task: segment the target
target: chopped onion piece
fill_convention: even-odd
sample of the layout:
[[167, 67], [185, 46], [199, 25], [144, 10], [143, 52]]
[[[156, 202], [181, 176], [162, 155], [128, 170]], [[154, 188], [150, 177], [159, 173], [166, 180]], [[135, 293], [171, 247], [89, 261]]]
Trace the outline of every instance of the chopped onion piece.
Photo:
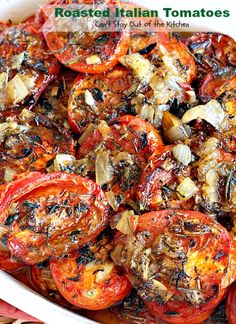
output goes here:
[[173, 149], [173, 156], [180, 162], [184, 165], [187, 166], [192, 160], [192, 156], [191, 152], [190, 147], [184, 144], [177, 144]]
[[131, 166], [134, 162], [132, 156], [132, 155], [127, 152], [119, 152], [114, 161], [115, 164], [119, 164], [119, 162], [124, 161], [130, 164]]
[[106, 261], [102, 266], [101, 270], [99, 270], [96, 274], [95, 281], [96, 283], [100, 283], [104, 282], [110, 278], [112, 273], [115, 266], [113, 262], [109, 261]]
[[95, 168], [96, 178], [96, 183], [101, 186], [108, 183], [112, 180], [113, 176], [113, 169], [110, 160], [109, 153], [103, 150], [99, 150], [96, 154]]
[[147, 120], [151, 122], [153, 122], [154, 116], [154, 112], [155, 114], [154, 108], [150, 105], [144, 104], [141, 110], [141, 114], [140, 115], [142, 119]]
[[19, 54], [13, 56], [13, 60], [11, 65], [11, 69], [20, 69], [21, 66], [24, 59], [24, 57], [25, 53], [23, 52]]
[[7, 133], [7, 132], [11, 133], [17, 130], [18, 126], [19, 125], [15, 122], [4, 122], [6, 123], [1, 123], [0, 126], [0, 143], [4, 142], [5, 136]]
[[173, 143], [179, 141], [183, 141], [187, 139], [191, 134], [191, 129], [187, 126], [189, 125], [182, 125], [174, 127], [164, 132], [166, 138], [169, 142]]
[[116, 226], [116, 229], [122, 233], [128, 235], [133, 235], [138, 223], [139, 216], [135, 215], [133, 211], [125, 211], [124, 214], [123, 212], [119, 221]]
[[117, 211], [119, 207], [119, 202], [118, 204], [115, 194], [111, 191], [109, 191], [105, 193], [107, 198], [108, 202], [114, 211]]
[[101, 64], [101, 60], [99, 56], [97, 55], [91, 55], [91, 56], [86, 58], [86, 63], [89, 65], [97, 64]]
[[166, 286], [159, 281], [155, 279], [152, 280], [154, 288], [162, 291], [167, 291], [168, 289]]
[[51, 89], [51, 95], [52, 97], [56, 97], [58, 94], [59, 87], [55, 86]]
[[216, 128], [218, 131], [221, 130], [223, 122], [225, 118], [225, 114], [219, 102], [213, 99], [205, 105], [200, 105], [190, 109], [183, 115], [182, 120], [183, 123], [188, 123], [193, 120], [198, 118], [202, 119], [206, 121]]
[[14, 170], [8, 167], [5, 167], [4, 170], [4, 181], [5, 183], [13, 181], [14, 177], [14, 176], [16, 173]]
[[29, 110], [24, 108], [19, 115], [19, 118], [21, 122], [30, 122], [35, 116], [35, 114]]
[[183, 125], [180, 119], [175, 116], [166, 110], [163, 114], [162, 123], [163, 130], [165, 135], [166, 139], [173, 143], [180, 140], [182, 141], [188, 138], [191, 133], [190, 129], [187, 125]]
[[212, 152], [215, 151], [216, 151], [217, 148], [220, 143], [219, 139], [218, 139], [214, 137], [211, 137], [205, 141], [201, 146], [200, 148], [200, 152], [201, 156], [206, 155], [207, 155]]
[[92, 133], [93, 135], [94, 130], [95, 132], [96, 126], [94, 124], [90, 123], [85, 130], [81, 136], [78, 140], [78, 143], [81, 145], [89, 138]]
[[177, 192], [181, 194], [184, 198], [188, 199], [194, 196], [198, 191], [198, 189], [194, 182], [190, 179], [192, 178], [185, 178], [180, 184], [177, 188]]
[[29, 91], [20, 76], [17, 74], [14, 78], [9, 81], [7, 87], [8, 92], [8, 96], [12, 103], [15, 104], [19, 103], [29, 95]]
[[86, 89], [84, 96], [85, 100], [85, 103], [90, 106], [93, 106], [95, 103], [95, 101], [93, 97], [91, 92], [90, 91]]
[[65, 172], [71, 170], [71, 167], [75, 164], [76, 160], [74, 156], [67, 154], [57, 154], [54, 160], [54, 171], [63, 171]]
[[188, 98], [187, 103], [192, 104], [196, 102], [196, 95], [194, 91], [192, 90], [188, 90], [190, 91], [186, 91], [185, 94], [186, 96], [187, 94]]
[[211, 168], [206, 174], [206, 183], [202, 186], [202, 190], [204, 195], [210, 203], [215, 203], [219, 201], [218, 186], [219, 182], [219, 178], [218, 174], [215, 170]]
[[68, 120], [65, 120], [63, 124], [64, 128], [68, 130], [70, 130], [70, 126]]
[[35, 78], [31, 76], [31, 77], [27, 75], [19, 74], [21, 75], [19, 75], [21, 79], [24, 83], [26, 87], [29, 90], [27, 91], [31, 91], [35, 86]]
[[162, 126], [164, 131], [165, 132], [169, 130], [174, 127], [178, 127], [178, 126], [182, 125], [182, 124], [181, 120], [174, 115], [167, 111], [166, 110], [163, 114], [162, 122]]
[[6, 72], [2, 72], [0, 75], [0, 89], [5, 88], [7, 84], [8, 78], [8, 76]]
[[147, 59], [138, 53], [133, 53], [135, 54], [129, 54], [124, 56], [119, 59], [120, 63], [133, 71], [134, 75], [142, 82], [149, 83], [150, 80], [153, 75], [153, 73], [155, 70], [155, 66]]
[[109, 136], [109, 135], [111, 132], [111, 130], [107, 123], [103, 120], [102, 122], [101, 120], [98, 126], [98, 129], [101, 133], [104, 138], [110, 137]]

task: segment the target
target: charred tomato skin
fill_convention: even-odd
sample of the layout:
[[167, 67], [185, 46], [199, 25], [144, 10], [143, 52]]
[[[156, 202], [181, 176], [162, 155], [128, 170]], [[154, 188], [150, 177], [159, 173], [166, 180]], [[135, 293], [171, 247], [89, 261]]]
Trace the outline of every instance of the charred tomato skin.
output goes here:
[[236, 83], [236, 67], [225, 67], [223, 68], [219, 68], [214, 71], [207, 74], [203, 79], [200, 84], [199, 91], [199, 96], [201, 100], [205, 103], [206, 103], [212, 99], [216, 99], [226, 92], [235, 89]]
[[208, 32], [210, 33], [196, 33], [190, 37], [185, 40], [185, 43], [188, 47], [191, 52], [195, 57], [195, 61], [198, 69], [203, 75], [208, 73], [218, 68], [229, 66], [236, 66], [236, 44], [234, 40], [230, 36], [222, 34]]

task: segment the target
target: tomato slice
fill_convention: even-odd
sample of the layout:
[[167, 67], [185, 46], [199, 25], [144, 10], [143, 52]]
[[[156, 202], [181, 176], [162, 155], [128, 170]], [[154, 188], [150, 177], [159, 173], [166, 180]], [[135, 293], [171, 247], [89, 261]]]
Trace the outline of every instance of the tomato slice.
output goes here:
[[233, 324], [236, 323], [236, 311], [235, 307], [236, 303], [236, 285], [235, 283], [230, 287], [227, 299], [226, 307], [226, 311], [227, 317], [229, 324]]
[[[52, 25], [54, 23], [49, 20], [44, 25], [44, 36], [49, 48], [61, 63], [74, 70], [85, 73], [97, 74], [107, 71], [113, 67], [119, 62], [119, 58], [127, 53], [130, 38], [127, 28], [120, 32], [114, 31], [105, 32], [101, 31], [97, 32], [83, 32], [85, 33], [77, 32], [58, 31], [53, 30]], [[110, 3], [110, 11], [114, 4], [119, 5], [118, 1], [101, 1], [97, 3], [103, 3], [104, 10]], [[82, 1], [82, 3], [89, 4], [93, 4], [93, 1]]]
[[75, 150], [75, 143], [70, 133], [45, 117], [24, 109], [21, 113], [14, 113], [7, 118], [3, 118], [2, 128], [0, 149], [1, 153], [0, 158], [0, 183], [11, 181], [14, 175], [28, 171], [40, 171], [45, 172], [48, 165], [55, 158], [56, 154], [74, 154]]
[[0, 111], [4, 111], [13, 108], [21, 109], [23, 104], [32, 107], [38, 99], [43, 90], [44, 90], [50, 81], [56, 77], [59, 73], [60, 65], [56, 58], [49, 54], [47, 54], [48, 50], [47, 46], [42, 34], [39, 30], [40, 26], [32, 22], [27, 22], [13, 27], [6, 28], [0, 36], [0, 48], [1, 66], [0, 71], [1, 75], [7, 77], [8, 83], [1, 90], [1, 97], [0, 101], [1, 105]]
[[24, 263], [20, 262], [13, 256], [11, 254], [8, 250], [4, 251], [0, 251], [0, 269], [1, 269], [8, 272], [9, 273], [14, 274], [19, 271], [20, 271], [26, 267], [26, 266]]
[[[163, 22], [159, 19], [153, 17], [152, 24], [152, 28], [148, 27], [148, 28], [143, 27], [147, 22], [147, 26], [151, 20], [150, 18], [139, 17], [137, 18], [133, 17], [131, 26], [130, 31], [130, 39], [129, 52], [134, 53], [138, 52], [148, 58], [152, 58], [152, 60], [155, 60], [152, 54], [156, 54], [156, 50], [158, 42], [162, 39], [169, 40], [169, 32], [166, 27], [160, 28], [153, 28], [154, 20], [159, 21], [160, 25]], [[134, 10], [137, 6], [131, 3], [123, 3], [122, 1], [121, 6], [126, 10]], [[144, 10], [148, 8], [138, 6], [140, 8]], [[131, 27], [136, 25], [136, 26], [140, 25], [141, 23], [142, 27]]]
[[61, 259], [51, 259], [50, 264], [50, 268], [54, 279], [59, 290], [66, 300], [75, 306], [91, 310], [98, 310], [107, 308], [120, 301], [130, 293], [131, 285], [127, 278], [114, 264], [108, 257], [111, 250], [112, 246], [108, 238], [103, 236], [102, 238], [99, 238], [94, 242], [80, 249], [72, 255]]
[[158, 32], [159, 41], [157, 45], [158, 52], [165, 65], [172, 74], [180, 77], [183, 81], [183, 83], [191, 84], [197, 75], [196, 65], [194, 60], [186, 45], [182, 41], [177, 39], [178, 38], [170, 37], [169, 38], [163, 37]]
[[38, 172], [32, 172], [19, 179], [1, 187], [0, 207], [1, 213], [1, 222], [9, 226], [8, 246], [12, 254], [21, 260], [28, 264], [34, 264], [43, 261], [52, 255], [59, 256], [89, 241], [103, 230], [107, 222], [108, 210], [108, 204], [105, 195], [99, 187], [92, 181], [73, 174], [58, 172], [47, 174], [42, 174]]
[[75, 71], [66, 69], [61, 71], [60, 75], [46, 88], [40, 97], [37, 103], [33, 108], [33, 111], [38, 114], [40, 114], [48, 118], [54, 122], [58, 125], [63, 126], [67, 129], [69, 128], [68, 123], [68, 104], [69, 96], [72, 86], [77, 75]]
[[78, 159], [80, 159], [81, 164], [80, 168], [86, 173], [83, 174], [96, 179], [97, 183], [103, 187], [108, 193], [117, 197], [113, 198], [119, 203], [125, 202], [130, 196], [132, 186], [138, 182], [142, 169], [145, 166], [149, 156], [156, 149], [163, 145], [160, 137], [156, 130], [151, 125], [136, 117], [126, 115], [121, 117], [109, 126], [103, 122], [98, 125], [92, 133], [84, 141], [78, 151]]
[[97, 75], [78, 76], [71, 91], [71, 94], [69, 102], [68, 113], [69, 121], [72, 128], [75, 132], [81, 133], [90, 122], [94, 122], [97, 119], [104, 119], [108, 121], [120, 115], [130, 113], [131, 107], [128, 98], [132, 91], [133, 85], [137, 80], [127, 68], [121, 66], [117, 66], [113, 69], [103, 74]]
[[58, 291], [56, 284], [51, 274], [50, 268], [49, 266], [49, 262], [47, 259], [47, 261], [37, 264], [39, 265], [32, 266], [30, 267], [30, 271], [29, 276], [32, 283], [34, 289], [41, 294], [47, 298], [53, 301], [62, 306], [72, 309], [72, 305], [67, 302]]
[[169, 323], [200, 323], [208, 317], [224, 296], [226, 289], [235, 278], [235, 266], [232, 261], [235, 256], [233, 242], [227, 230], [210, 217], [199, 212], [189, 211], [164, 210], [156, 212], [152, 212], [139, 216], [139, 221], [133, 236], [116, 235], [115, 244], [116, 248], [111, 255], [115, 263], [125, 268], [129, 279], [145, 302], [151, 314]]
[[199, 95], [201, 99], [203, 102], [207, 102], [211, 100], [211, 99], [215, 99], [217, 98], [227, 91], [234, 90], [236, 86], [236, 68], [232, 67], [224, 67], [226, 68], [221, 68], [217, 69], [213, 72], [208, 73], [206, 76], [202, 81], [200, 85], [199, 91]]
[[191, 166], [185, 166], [174, 158], [172, 151], [174, 146], [166, 146], [154, 152], [149, 158], [147, 166], [143, 170], [139, 183], [134, 189], [136, 193], [139, 204], [141, 210], [151, 210], [168, 209], [166, 208], [175, 209], [181, 208], [189, 210], [193, 208], [195, 201], [193, 197], [184, 197], [177, 191], [178, 187], [184, 179], [191, 177]]
[[232, 66], [236, 66], [236, 44], [234, 40], [229, 36], [223, 34], [215, 33], [194, 33], [192, 36], [186, 39], [185, 43], [195, 57], [195, 61], [198, 69], [203, 75], [221, 67]]

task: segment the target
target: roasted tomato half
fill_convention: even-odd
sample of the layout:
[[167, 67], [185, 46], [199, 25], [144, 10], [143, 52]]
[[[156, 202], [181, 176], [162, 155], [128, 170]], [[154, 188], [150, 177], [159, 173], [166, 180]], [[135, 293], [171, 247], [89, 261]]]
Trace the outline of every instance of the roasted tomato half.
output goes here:
[[0, 188], [1, 194], [0, 200], [1, 222], [9, 226], [8, 246], [12, 254], [29, 264], [35, 264], [45, 260], [51, 255], [59, 256], [89, 241], [102, 231], [107, 222], [108, 210], [108, 204], [105, 195], [99, 187], [92, 181], [73, 174], [57, 172], [46, 174], [42, 174], [38, 172], [33, 172]]
[[33, 106], [43, 91], [51, 80], [54, 79], [59, 72], [60, 65], [54, 56], [47, 54], [48, 50], [47, 46], [42, 34], [39, 30], [40, 26], [32, 22], [26, 22], [26, 23], [6, 28], [0, 36], [0, 55], [1, 59], [0, 70], [0, 111], [4, 111], [13, 108], [21, 108], [23, 103], [28, 107]]
[[51, 273], [48, 260], [46, 260], [46, 261], [30, 267], [29, 276], [32, 285], [35, 290], [44, 296], [53, 301], [63, 306], [68, 308], [72, 308], [72, 305], [67, 302], [58, 291], [56, 284], [51, 274]]
[[235, 283], [230, 287], [227, 299], [226, 307], [226, 311], [227, 317], [229, 324], [233, 324], [236, 323], [236, 285]]
[[[134, 27], [130, 26], [130, 40], [129, 51], [133, 53], [137, 52], [147, 57], [154, 59], [151, 55], [155, 53], [156, 46], [160, 39], [169, 39], [169, 30], [165, 27], [161, 28], [161, 27], [154, 28], [154, 27], [148, 29], [144, 27], [145, 23], [149, 23], [151, 21], [150, 17], [146, 18], [142, 17], [143, 18], [137, 17], [138, 18], [132, 17], [133, 26], [143, 25], [140, 27]], [[121, 6], [126, 10], [134, 10], [138, 6], [130, 3], [121, 2]], [[153, 18], [152, 25], [154, 25], [154, 20], [157, 21], [157, 18]], [[163, 22], [159, 19], [160, 24]], [[142, 9], [146, 9], [145, 7], [141, 7]]]
[[40, 97], [37, 104], [34, 106], [33, 111], [42, 115], [48, 118], [59, 125], [63, 126], [67, 129], [69, 128], [68, 121], [68, 105], [69, 95], [75, 79], [77, 75], [76, 71], [66, 69], [61, 71], [60, 75], [47, 87]]
[[109, 237], [109, 236], [102, 234], [95, 241], [83, 247], [73, 254], [59, 259], [52, 258], [50, 262], [50, 267], [53, 277], [60, 292], [68, 302], [78, 307], [93, 310], [105, 309], [118, 302], [128, 295], [131, 290], [131, 285], [126, 276], [115, 265], [109, 257], [110, 252], [113, 247]]
[[[13, 256], [12, 255], [8, 249], [4, 246], [4, 250], [1, 250], [0, 253], [0, 269], [1, 269], [10, 273], [14, 273], [13, 274], [25, 268], [26, 266], [25, 264], [19, 261]], [[1, 245], [2, 247], [2, 242]]]
[[106, 120], [108, 121], [115, 118], [120, 115], [124, 115], [131, 112], [131, 107], [129, 97], [132, 93], [137, 82], [138, 81], [129, 70], [121, 66], [117, 66], [113, 69], [103, 74], [97, 75], [78, 76], [71, 91], [68, 112], [69, 121], [72, 129], [76, 132], [81, 133], [88, 124], [95, 121], [97, 119]]
[[123, 116], [109, 126], [104, 121], [99, 123], [97, 127], [93, 128], [90, 134], [82, 135], [83, 142], [78, 151], [78, 156], [80, 167], [82, 174], [96, 179], [97, 184], [101, 185], [107, 191], [107, 195], [119, 206], [119, 204], [129, 199], [132, 186], [139, 180], [142, 168], [145, 166], [149, 156], [156, 149], [163, 145], [159, 135], [155, 129], [149, 124], [137, 117], [129, 116]]
[[199, 212], [189, 211], [162, 210], [158, 212], [152, 212], [139, 216], [137, 226], [133, 234], [128, 236], [118, 234], [115, 241], [115, 248], [112, 253], [112, 257], [115, 263], [124, 267], [131, 282], [138, 292], [153, 315], [169, 323], [200, 323], [209, 317], [211, 313], [221, 300], [225, 293], [226, 289], [235, 278], [235, 265], [233, 259], [235, 255], [235, 248], [227, 230], [211, 218]]
[[190, 161], [182, 161], [182, 163], [175, 158], [173, 154], [178, 150], [182, 150], [187, 148], [183, 144], [178, 144], [175, 146], [166, 146], [154, 152], [149, 159], [147, 165], [142, 172], [140, 180], [138, 184], [134, 189], [137, 195], [137, 200], [141, 210], [156, 210], [169, 208], [174, 209], [180, 208], [189, 210], [193, 207], [195, 202], [194, 197], [198, 191], [198, 189], [191, 177], [191, 166], [183, 164], [191, 162], [191, 153], [188, 147], [187, 147], [190, 153]]
[[20, 114], [14, 114], [7, 118], [3, 118], [3, 121], [0, 125], [1, 132], [0, 155], [0, 179], [1, 183], [8, 182], [14, 179], [15, 174], [19, 174], [28, 171], [40, 171], [45, 172], [51, 161], [55, 158], [56, 154], [74, 154], [75, 145], [70, 133], [45, 117], [36, 114], [28, 110], [24, 109]]
[[195, 62], [193, 58], [186, 45], [180, 40], [176, 38], [172, 37], [166, 38], [161, 37], [158, 33], [159, 39], [159, 43], [158, 41], [157, 47], [158, 51], [157, 52], [162, 60], [169, 71], [173, 76], [178, 76], [182, 82], [179, 83], [185, 82], [190, 85], [196, 77], [197, 73]]
[[[58, 23], [54, 17], [52, 22], [50, 18], [44, 25], [44, 36], [49, 48], [61, 63], [74, 70], [81, 72], [95, 74], [101, 73], [107, 71], [118, 63], [119, 57], [125, 55], [128, 49], [129, 43], [129, 34], [127, 28], [120, 32], [121, 31], [114, 31], [110, 30], [109, 32], [103, 31], [92, 32], [82, 31], [67, 31], [72, 29], [73, 20], [69, 20], [69, 26], [65, 26], [65, 31], [57, 30], [57, 25]], [[113, 10], [114, 3], [111, 3], [109, 7], [109, 1], [98, 1], [100, 8]], [[91, 1], [79, 1], [87, 4], [92, 4], [95, 2]], [[119, 1], [114, 1], [118, 7]]]
[[225, 67], [223, 68], [219, 68], [214, 71], [207, 74], [205, 78], [202, 81], [200, 85], [199, 91], [199, 95], [200, 99], [204, 102], [208, 102], [212, 99], [216, 99], [217, 98], [227, 91], [230, 91], [235, 89], [236, 85], [236, 68], [232, 67]]
[[236, 44], [234, 40], [229, 36], [217, 33], [196, 33], [190, 37], [186, 39], [185, 43], [188, 47], [192, 54], [194, 55], [196, 64], [197, 64], [198, 72], [201, 72], [203, 75], [210, 72], [215, 69], [224, 67], [229, 66], [236, 66]]

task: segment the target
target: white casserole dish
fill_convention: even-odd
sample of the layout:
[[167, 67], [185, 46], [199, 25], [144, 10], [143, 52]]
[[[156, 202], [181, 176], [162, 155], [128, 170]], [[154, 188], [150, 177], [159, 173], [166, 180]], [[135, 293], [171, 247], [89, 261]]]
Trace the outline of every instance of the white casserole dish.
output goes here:
[[[29, 314], [49, 324], [70, 324], [79, 323], [83, 324], [94, 323], [94, 322], [71, 312], [46, 300], [46, 299], [11, 277], [11, 276], [0, 270], [0, 298]], [[205, 0], [198, 1], [197, 5], [193, 3], [188, 3], [182, 6], [174, 0], [165, 0], [165, 7], [170, 7], [180, 9], [197, 9], [208, 6], [208, 9], [229, 9], [231, 12], [230, 20], [221, 18], [219, 25], [219, 19], [209, 19], [199, 18], [191, 19], [191, 26], [192, 31], [200, 30], [211, 31], [218, 31], [222, 33], [225, 33], [235, 38], [236, 36], [236, 30], [232, 29], [233, 22], [236, 18], [236, 1], [234, 4], [233, 0], [215, 0], [214, 5], [205, 5]], [[39, 3], [43, 3], [45, 0], [0, 0], [0, 21], [6, 21], [10, 19], [17, 22], [25, 19], [33, 14]], [[154, 9], [159, 9], [164, 5], [160, 3], [159, 4], [155, 3], [155, 0], [135, 0], [136, 3]]]

